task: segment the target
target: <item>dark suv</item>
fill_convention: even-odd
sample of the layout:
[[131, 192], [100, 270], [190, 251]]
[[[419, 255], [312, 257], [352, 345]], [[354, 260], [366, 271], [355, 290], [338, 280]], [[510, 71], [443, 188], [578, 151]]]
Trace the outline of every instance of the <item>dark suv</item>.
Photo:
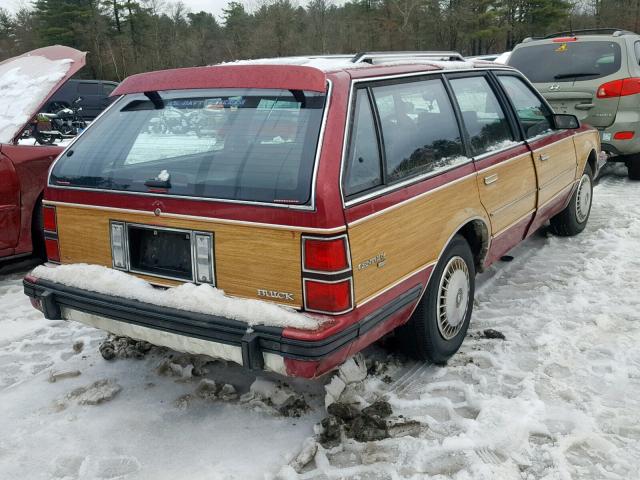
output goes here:
[[101, 80], [92, 80], [70, 79], [60, 88], [47, 104], [46, 111], [54, 111], [60, 108], [61, 105], [67, 107], [72, 105], [73, 101], [79, 97], [81, 98], [80, 104], [83, 118], [91, 120], [98, 116], [112, 101], [109, 96], [113, 90], [117, 87], [118, 83], [116, 82]]

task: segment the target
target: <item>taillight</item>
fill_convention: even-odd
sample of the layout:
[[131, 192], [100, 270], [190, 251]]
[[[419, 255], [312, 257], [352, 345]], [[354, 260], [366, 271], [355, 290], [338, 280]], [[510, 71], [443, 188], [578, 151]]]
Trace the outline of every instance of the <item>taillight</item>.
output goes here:
[[600, 86], [597, 91], [597, 98], [609, 98], [633, 95], [640, 93], [640, 78], [625, 78], [608, 82]]
[[60, 261], [59, 247], [57, 238], [45, 238], [45, 247], [48, 260], [51, 262], [59, 263]]
[[56, 207], [51, 206], [43, 206], [43, 226], [45, 231], [53, 233], [57, 233]]
[[352, 281], [350, 277], [349, 279], [330, 282], [315, 280], [305, 279], [304, 283], [305, 291], [305, 306], [307, 310], [328, 313], [341, 313], [350, 310], [352, 305], [351, 285]]
[[333, 237], [302, 236], [302, 263], [304, 298], [304, 306], [306, 310], [320, 313], [335, 314], [345, 313], [353, 308], [353, 278], [347, 234]]
[[48, 261], [56, 263], [60, 263], [60, 258], [57, 223], [56, 208], [53, 206], [45, 205], [43, 208], [43, 224], [45, 249]]
[[338, 272], [350, 269], [346, 239], [344, 235], [339, 237], [327, 239], [315, 238], [303, 238], [303, 266], [305, 271], [328, 272]]

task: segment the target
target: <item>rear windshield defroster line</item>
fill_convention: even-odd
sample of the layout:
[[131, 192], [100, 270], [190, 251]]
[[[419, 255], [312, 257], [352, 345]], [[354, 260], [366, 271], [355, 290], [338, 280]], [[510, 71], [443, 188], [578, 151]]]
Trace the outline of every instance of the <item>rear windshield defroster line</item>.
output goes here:
[[268, 89], [215, 89], [154, 92], [127, 95], [108, 111], [80, 137], [52, 169], [50, 180], [52, 185], [130, 192], [160, 193], [169, 195], [296, 205], [305, 205], [310, 202], [312, 178], [326, 96], [315, 92]]

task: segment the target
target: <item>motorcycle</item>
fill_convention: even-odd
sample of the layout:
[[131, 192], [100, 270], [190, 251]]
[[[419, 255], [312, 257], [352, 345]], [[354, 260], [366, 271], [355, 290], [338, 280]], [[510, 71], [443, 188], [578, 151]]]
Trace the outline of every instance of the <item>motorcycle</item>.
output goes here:
[[63, 104], [54, 104], [52, 109], [54, 113], [49, 113], [45, 114], [51, 119], [52, 126], [61, 133], [63, 137], [71, 137], [76, 135], [86, 128], [87, 124], [81, 115], [82, 108], [80, 104], [82, 97], [77, 97], [72, 103], [69, 107], [68, 107]]
[[42, 112], [37, 114], [23, 133], [22, 138], [33, 137], [38, 144], [47, 145], [53, 144], [57, 140], [74, 137], [87, 127], [87, 123], [81, 115], [82, 107], [78, 104], [82, 101], [82, 97], [77, 97], [68, 108], [65, 104], [54, 103], [50, 109], [53, 112]]

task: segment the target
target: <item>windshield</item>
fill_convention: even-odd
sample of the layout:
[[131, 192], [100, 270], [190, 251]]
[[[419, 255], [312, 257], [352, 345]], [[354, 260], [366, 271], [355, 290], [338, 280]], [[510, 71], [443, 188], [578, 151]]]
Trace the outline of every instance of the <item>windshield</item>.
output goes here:
[[127, 95], [108, 111], [78, 139], [53, 168], [50, 181], [54, 185], [136, 192], [149, 192], [173, 195], [288, 204], [307, 204], [310, 199], [312, 173], [325, 100], [324, 94], [301, 91], [245, 89], [151, 92]]
[[578, 42], [553, 43], [516, 48], [510, 57], [508, 64], [518, 69], [533, 83], [568, 82], [590, 80], [610, 75], [618, 71], [621, 65], [621, 50], [619, 45], [614, 42], [596, 41]]

